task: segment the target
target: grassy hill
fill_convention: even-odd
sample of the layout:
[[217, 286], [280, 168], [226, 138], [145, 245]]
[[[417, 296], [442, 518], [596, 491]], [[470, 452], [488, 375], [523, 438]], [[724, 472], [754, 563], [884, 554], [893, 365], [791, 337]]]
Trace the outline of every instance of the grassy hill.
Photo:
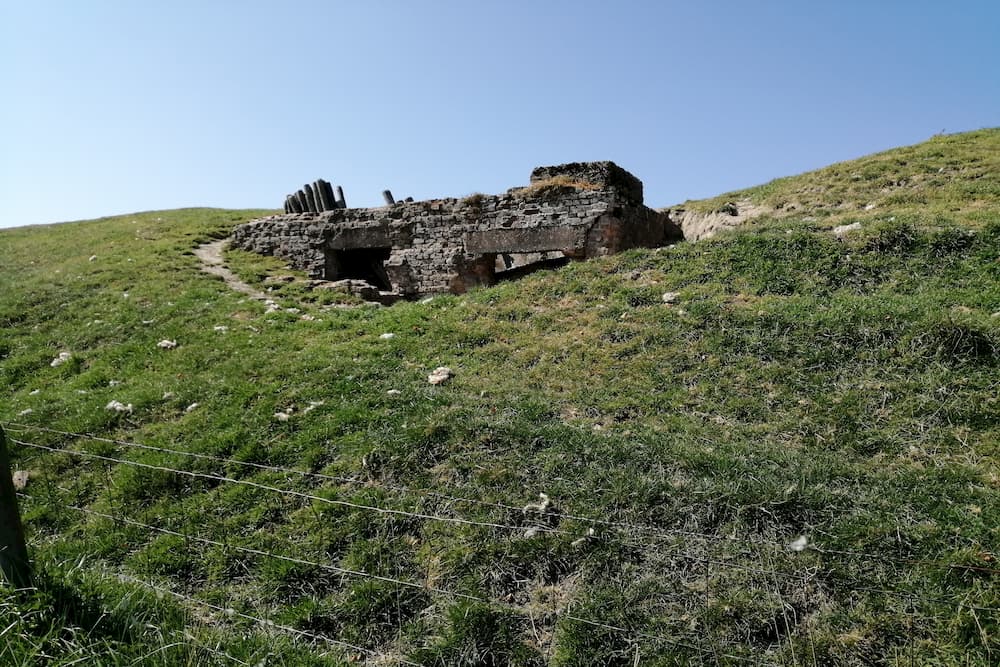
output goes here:
[[[10, 439], [15, 468], [29, 473], [21, 504], [36, 570], [36, 592], [20, 595], [0, 591], [0, 664], [301, 665], [352, 664], [680, 665], [685, 664], [992, 665], [1000, 654], [1000, 129], [948, 136], [686, 207], [709, 211], [747, 199], [768, 210], [742, 229], [704, 241], [581, 263], [474, 293], [384, 307], [347, 306], [273, 260], [231, 251], [226, 260], [244, 279], [270, 291], [278, 309], [235, 292], [201, 270], [192, 250], [261, 211], [182, 210], [0, 231], [0, 419]], [[435, 387], [426, 378], [437, 366], [449, 366], [455, 377]], [[830, 228], [857, 222], [860, 228], [835, 236]]]
[[719, 229], [743, 224], [747, 221], [796, 220], [807, 223], [814, 229], [829, 229], [840, 225], [877, 223], [899, 215], [914, 216], [931, 221], [938, 219], [976, 229], [989, 221], [996, 194], [996, 172], [1000, 164], [1000, 134], [994, 129], [956, 135], [938, 136], [922, 144], [888, 151], [793, 177], [778, 179], [763, 185], [721, 195], [710, 199], [686, 202], [673, 210], [683, 210], [696, 228], [704, 221]]

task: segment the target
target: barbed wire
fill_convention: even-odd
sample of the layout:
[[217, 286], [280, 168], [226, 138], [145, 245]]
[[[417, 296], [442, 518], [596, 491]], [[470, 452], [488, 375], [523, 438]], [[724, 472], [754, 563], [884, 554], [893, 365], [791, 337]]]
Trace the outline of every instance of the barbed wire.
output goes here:
[[207, 454], [156, 446], [124, 440], [103, 437], [86, 433], [77, 433], [33, 425], [14, 423], [4, 423], [5, 429], [14, 426], [14, 430], [34, 430], [51, 434], [60, 435], [79, 439], [83, 439], [152, 451], [180, 455], [227, 464], [247, 467], [265, 471], [293, 474], [300, 476], [347, 483], [361, 483], [358, 479], [295, 469], [284, 467], [245, 461]]
[[[156, 526], [125, 517], [67, 504], [59, 504], [60, 507], [154, 532], [243, 553], [313, 567], [346, 576], [381, 581], [395, 585], [424, 591], [429, 593], [502, 608], [523, 616], [527, 611], [516, 605], [480, 596], [467, 594], [387, 576], [379, 575], [257, 549], [241, 546]], [[556, 610], [555, 614], [574, 621], [630, 635], [634, 637], [661, 641], [680, 648], [705, 652], [710, 650], [675, 639], [622, 627]], [[911, 593], [853, 586], [851, 590], [871, 592], [911, 600], [916, 598], [948, 604], [955, 604], [950, 600], [921, 597]], [[777, 572], [772, 563], [772, 569], [766, 571], [753, 568], [754, 572], [775, 577], [776, 590], [780, 589], [776, 578], [787, 573]], [[973, 611], [993, 613], [997, 610], [963, 603], [959, 606]], [[740, 660], [749, 660], [741, 656], [720, 653], [712, 648], [714, 655]], [[37, 500], [29, 494], [17, 493], [27, 500]]]
[[[455, 517], [447, 517], [411, 512], [330, 499], [306, 493], [234, 478], [160, 466], [73, 450], [52, 447], [12, 438], [12, 442], [27, 447], [160, 471], [242, 485], [296, 497], [304, 498], [329, 504], [347, 506], [355, 509], [429, 520], [524, 532], [526, 527], [478, 521]], [[680, 557], [685, 560], [723, 567], [768, 577], [776, 576], [785, 580], [806, 583], [812, 575], [762, 569], [729, 560], [721, 560], [684, 552]], [[854, 583], [851, 590], [883, 595], [912, 601], [916, 599], [947, 605], [955, 605], [956, 601], [945, 598], [918, 594], [914, 592], [863, 586]], [[608, 542], [605, 536], [585, 536], [581, 538], [575, 533], [555, 528], [533, 525], [526, 529], [585, 539], [593, 539]], [[648, 547], [647, 542], [633, 541], [618, 535], [618, 541], [634, 546]], [[658, 537], [659, 541], [678, 539], [676, 535]], [[964, 604], [966, 608], [987, 611], [991, 610]], [[784, 550], [788, 545], [773, 543]], [[940, 566], [950, 564], [944, 563], [933, 563]], [[961, 568], [961, 564], [955, 564], [955, 568]]]
[[[360, 510], [372, 510], [424, 519], [434, 519], [494, 528], [501, 527], [523, 532], [525, 527], [445, 517], [406, 512], [402, 510], [390, 510], [340, 501], [336, 501], [301, 492], [279, 488], [248, 481], [177, 469], [99, 455], [86, 452], [56, 448], [11, 438], [12, 442], [25, 446], [54, 452], [63, 453], [161, 471], [246, 485], [288, 495], [310, 499], [333, 504], [344, 504]], [[730, 561], [724, 561], [685, 553], [682, 558], [708, 565], [717, 565], [759, 575], [772, 576], [772, 572]], [[532, 526], [528, 530], [535, 529], [546, 532], [579, 538], [576, 533], [558, 529]], [[792, 573], [783, 572], [778, 574], [783, 578], [804, 581], [806, 577]], [[634, 546], [647, 547], [646, 542], [630, 542], [619, 537], [620, 541]], [[608, 541], [604, 538], [595, 536], [594, 539]]]
[[[315, 567], [342, 575], [381, 581], [401, 586], [423, 590], [471, 601], [482, 602], [482, 598], [394, 578], [288, 556], [262, 550], [237, 545], [156, 526], [125, 517], [110, 514], [68, 504], [59, 504], [63, 508], [160, 533], [177, 537], [196, 542], [252, 555], [266, 557], [291, 563]], [[27, 498], [33, 498], [29, 495], [20, 494]]]
[[[107, 438], [90, 434], [78, 433], [22, 423], [4, 422], [4, 426], [22, 430], [29, 429], [64, 436], [189, 457], [261, 470], [349, 484], [365, 484], [364, 480], [251, 462], [205, 454], [149, 445], [126, 440]], [[617, 521], [568, 513], [550, 508], [545, 513], [547, 517], [571, 520], [645, 533], [662, 538], [684, 537], [714, 541], [727, 541], [741, 544], [764, 545], [787, 550], [788, 543], [761, 537], [741, 537], [703, 533], [681, 529], [669, 529], [636, 523]], [[1000, 569], [983, 566], [926, 559], [897, 557], [843, 549], [830, 549], [814, 544], [807, 544], [802, 549], [825, 555], [846, 556], [902, 564], [976, 571], [991, 574], [1000, 574]], [[413, 488], [379, 482], [382, 488], [402, 493], [434, 497], [441, 499], [524, 513], [525, 507], [444, 494], [430, 489]], [[441, 517], [437, 519], [488, 527], [524, 530], [524, 526], [515, 526]], [[543, 526], [534, 526], [540, 531], [562, 534], [574, 534]], [[369, 508], [375, 511], [394, 513], [403, 511], [381, 508]], [[204, 475], [206, 474], [175, 470], [179, 474]], [[241, 484], [241, 480], [226, 478], [227, 481]], [[71, 450], [54, 450], [69, 453], [76, 453]], [[419, 518], [433, 518], [425, 514]], [[347, 501], [335, 502], [351, 505]]]
[[[318, 496], [247, 481], [159, 466], [83, 452], [52, 447], [10, 438], [15, 443], [44, 450], [70, 454], [128, 465], [185, 475], [208, 478], [221, 481], [247, 485], [289, 495], [311, 499], [334, 504], [344, 504], [361, 510], [372, 509], [386, 513], [399, 514], [424, 519], [435, 519], [488, 527], [503, 527], [523, 532], [526, 527], [499, 524], [447, 517], [409, 513], [402, 510], [389, 510], [339, 501], [335, 501]], [[684, 554], [683, 559], [710, 565], [714, 565], [765, 576], [773, 576], [773, 572], [738, 563], [689, 554]], [[537, 529], [546, 532], [580, 538], [574, 533], [564, 530], [531, 526], [527, 530]], [[800, 581], [808, 580], [808, 576], [782, 572], [777, 575], [784, 579]], [[645, 542], [630, 541], [619, 536], [619, 541], [633, 546], [648, 547]], [[606, 541], [606, 538], [594, 536], [594, 539]], [[582, 539], [589, 539], [589, 535]]]
[[[7, 427], [14, 426], [16, 430], [30, 429], [53, 434], [158, 452], [184, 456], [261, 470], [356, 485], [364, 484], [365, 480], [351, 477], [339, 476], [284, 467], [243, 461], [219, 456], [149, 445], [132, 441], [108, 438], [89, 434], [70, 432], [39, 426], [15, 423], [5, 423]], [[555, 518], [575, 520], [583, 522], [659, 533], [668, 536], [680, 536], [695, 537], [711, 540], [733, 540], [743, 542], [751, 541], [742, 539], [675, 529], [664, 530], [653, 527], [565, 513], [550, 508], [545, 515]], [[378, 485], [385, 489], [402, 493], [435, 497], [440, 499], [483, 506], [522, 513], [526, 507], [445, 494], [433, 490], [394, 485], [380, 481]], [[760, 540], [760, 543], [784, 546], [780, 542]]]
[[[234, 478], [171, 468], [73, 450], [56, 448], [11, 438], [16, 444], [59, 453], [63, 453], [161, 471], [237, 484], [241, 484], [274, 492], [336, 505], [345, 505], [356, 509], [446, 522], [520, 531], [524, 531], [525, 527], [459, 518], [415, 513], [329, 499], [306, 493]], [[771, 577], [776, 576], [786, 580], [804, 583], [811, 577], [801, 574], [761, 569], [735, 562], [715, 559], [684, 552], [682, 559], [734, 569], [754, 574]], [[865, 592], [889, 596], [911, 601], [916, 599], [948, 605], [955, 605], [955, 601], [944, 598], [917, 594], [909, 591], [891, 590], [855, 584], [851, 585], [854, 591]], [[532, 526], [528, 528], [550, 533], [575, 536], [577, 533], [540, 526]], [[619, 535], [619, 541], [636, 546], [645, 547], [649, 545], [644, 542], [630, 542]], [[660, 535], [658, 540], [677, 539], [678, 535]], [[970, 609], [986, 611], [991, 610], [959, 603]], [[780, 543], [770, 543], [781, 548], [788, 547]], [[939, 566], [953, 564], [932, 562]], [[607, 541], [604, 536], [593, 539]], [[825, 553], [824, 549], [814, 548], [820, 553]], [[876, 555], [857, 553], [861, 555], [875, 557]], [[962, 568], [961, 564], [954, 564], [955, 568]], [[969, 569], [984, 569], [973, 566]]]
[[[375, 575], [246, 547], [242, 547], [166, 529], [126, 518], [71, 505], [61, 505], [70, 509], [149, 530], [258, 556], [276, 559], [332, 571], [345, 576], [355, 576], [385, 581], [392, 584], [421, 589], [432, 593], [504, 608], [520, 614], [527, 613], [524, 608], [484, 597], [465, 594], [380, 575]], [[568, 612], [555, 612], [562, 618], [628, 635], [634, 638], [654, 640], [693, 651], [707, 653], [710, 649], [660, 635], [652, 634], [592, 619], [584, 618]], [[16, 439], [12, 439], [16, 444], [48, 451], [81, 455], [122, 464], [155, 469], [178, 474], [209, 478], [239, 484], [247, 481], [169, 468], [71, 450], [60, 449]], [[898, 596], [909, 599], [921, 599], [952, 604], [953, 601], [920, 596], [914, 593], [910, 593], [852, 586], [853, 590]], [[251, 482], [250, 486], [330, 503], [330, 499]], [[789, 573], [777, 572], [772, 561], [772, 569], [767, 571], [737, 566], [737, 569], [746, 569], [770, 576], [796, 576]], [[963, 603], [959, 605], [966, 609], [994, 614], [996, 610]], [[390, 509], [389, 513], [400, 513], [427, 519], [441, 518], [448, 519], [452, 517], [438, 517]], [[716, 648], [712, 654], [739, 661], [753, 661], [743, 656], [731, 654], [720, 654]], [[691, 556], [692, 560], [725, 566], [734, 566], [734, 564]], [[335, 643], [339, 641], [316, 634], [313, 639]], [[362, 509], [386, 510], [352, 503], [344, 503]], [[310, 633], [292, 628], [281, 628], [308, 637]], [[501, 525], [475, 521], [479, 525], [494, 527]], [[362, 647], [348, 645], [351, 649], [365, 651]], [[246, 617], [252, 620], [271, 623], [251, 616]], [[26, 494], [19, 494], [30, 500], [37, 499]], [[523, 526], [505, 526], [522, 530]], [[199, 604], [204, 603], [193, 598], [187, 598]], [[738, 646], [730, 641], [723, 645]]]
[[[266, 464], [242, 461], [230, 458], [151, 445], [125, 440], [102, 437], [90, 434], [65, 431], [35, 425], [7, 422], [4, 426], [22, 430], [29, 429], [47, 433], [140, 449], [184, 456], [231, 465], [240, 466], [261, 470], [356, 485], [366, 484], [365, 480]], [[556, 509], [548, 508], [546, 516], [620, 528], [667, 537], [689, 537], [715, 541], [732, 541], [745, 544], [760, 544], [784, 548], [788, 546], [779, 541], [758, 537], [754, 539], [704, 533], [680, 529], [668, 529], [641, 524], [617, 521], [562, 512]], [[394, 485], [379, 481], [381, 487], [395, 492], [434, 497], [441, 499], [523, 513], [525, 507], [446, 494], [434, 490]]]
[[[423, 514], [413, 513], [328, 499], [314, 495], [248, 481], [160, 466], [73, 450], [62, 449], [11, 438], [12, 442], [25, 446], [53, 452], [69, 454], [78, 456], [184, 475], [207, 478], [220, 481], [246, 485], [288, 495], [296, 496], [333, 504], [347, 505], [355, 509], [380, 511], [384, 513], [397, 514], [424, 519], [433, 519], [493, 528], [501, 527], [521, 532], [525, 531], [525, 526], [518, 526]], [[771, 573], [740, 564], [685, 554], [685, 558], [706, 564], [726, 566], [741, 570], [770, 576]], [[578, 534], [569, 531], [533, 525], [526, 529], [579, 538]], [[634, 546], [649, 546], [643, 542], [631, 542], [621, 540]], [[584, 536], [584, 540], [591, 538], [601, 540], [606, 538], [595, 536]], [[789, 573], [781, 573], [784, 577], [802, 578]]]
[[[344, 505], [357, 509], [434, 520], [493, 528], [502, 528], [525, 533], [526, 527], [467, 519], [409, 512], [328, 499], [323, 497], [249, 481], [149, 464], [90, 453], [47, 446], [11, 438], [12, 442], [25, 446], [39, 449], [150, 469], [238, 484], [337, 505]], [[753, 573], [770, 576], [771, 573], [741, 564], [687, 554], [684, 558], [711, 565], [719, 565]], [[580, 538], [577, 533], [554, 528], [533, 525], [526, 528], [530, 530]], [[620, 540], [635, 546], [649, 546], [644, 542], [631, 542]], [[785, 577], [801, 579], [803, 577], [789, 573], [780, 573]], [[602, 537], [585, 535], [583, 539], [592, 538], [607, 541]]]
[[[522, 616], [530, 612], [517, 605], [477, 595], [471, 595], [433, 586], [341, 567], [228, 543], [156, 526], [129, 518], [68, 504], [61, 504], [57, 506], [85, 514], [163, 534], [169, 535], [224, 549], [318, 568], [346, 576], [375, 580], [424, 591], [428, 593], [505, 609]], [[633, 637], [659, 641], [676, 647], [704, 653], [711, 651], [719, 656], [752, 663], [752, 659], [732, 654], [721, 653], [672, 638], [613, 625], [553, 610], [553, 614], [578, 622], [619, 632]], [[19, 492], [17, 496], [30, 500], [37, 500], [34, 496]]]
[[[526, 530], [526, 526], [521, 526], [479, 521], [457, 517], [450, 517], [414, 512], [327, 498], [313, 494], [225, 476], [172, 468], [112, 457], [81, 451], [52, 447], [12, 438], [11, 441], [21, 446], [109, 462], [215, 481], [235, 484], [301, 498], [332, 505], [389, 515], [402, 516], [412, 518], [522, 532]], [[538, 525], [529, 527], [541, 532], [574, 535], [568, 531]]]

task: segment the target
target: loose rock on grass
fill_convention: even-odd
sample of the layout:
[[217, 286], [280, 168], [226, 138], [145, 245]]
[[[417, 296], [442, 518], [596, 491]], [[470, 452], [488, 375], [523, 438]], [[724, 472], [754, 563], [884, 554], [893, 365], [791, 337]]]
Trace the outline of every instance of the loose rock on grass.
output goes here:
[[17, 470], [12, 473], [12, 481], [15, 491], [23, 491], [26, 487], [30, 477], [29, 472], [24, 470]]
[[428, 382], [433, 385], [439, 385], [447, 381], [454, 376], [454, 372], [448, 367], [441, 366], [435, 369], [428, 377]]
[[851, 232], [861, 229], [861, 223], [857, 222], [849, 224], [838, 226], [833, 228], [832, 233], [839, 238]]
[[799, 537], [787, 545], [790, 550], [798, 552], [805, 550], [808, 545], [808, 538], [804, 535]]
[[69, 361], [72, 357], [72, 353], [63, 351], [59, 353], [57, 357], [53, 359], [50, 363], [50, 367], [57, 367]]

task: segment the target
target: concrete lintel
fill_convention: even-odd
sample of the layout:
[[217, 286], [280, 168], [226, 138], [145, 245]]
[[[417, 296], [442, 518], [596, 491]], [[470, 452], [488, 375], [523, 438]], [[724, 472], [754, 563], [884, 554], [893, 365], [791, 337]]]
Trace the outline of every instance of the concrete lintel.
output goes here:
[[581, 248], [586, 245], [587, 225], [568, 226], [537, 228], [512, 228], [470, 232], [463, 235], [466, 252], [472, 254], [536, 252], [562, 250]]
[[392, 238], [387, 227], [380, 225], [376, 227], [354, 228], [337, 228], [331, 235], [326, 245], [333, 249], [356, 249], [389, 247], [393, 246]]

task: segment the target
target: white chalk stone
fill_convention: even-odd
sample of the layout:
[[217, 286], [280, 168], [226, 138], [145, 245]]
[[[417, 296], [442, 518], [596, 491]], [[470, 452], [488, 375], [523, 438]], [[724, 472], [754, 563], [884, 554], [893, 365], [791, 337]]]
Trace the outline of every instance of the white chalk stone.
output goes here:
[[448, 367], [441, 366], [435, 369], [428, 377], [428, 382], [433, 385], [438, 385], [444, 383], [454, 376], [454, 372]]
[[57, 367], [69, 361], [72, 357], [72, 353], [63, 351], [59, 353], [57, 357], [53, 359], [50, 363], [50, 367]]
[[861, 229], [861, 223], [856, 222], [851, 224], [843, 225], [835, 227], [832, 231], [835, 236], [840, 237], [851, 232]]
[[808, 545], [808, 538], [804, 535], [799, 537], [787, 545], [789, 549], [793, 551], [800, 552], [804, 550]]

